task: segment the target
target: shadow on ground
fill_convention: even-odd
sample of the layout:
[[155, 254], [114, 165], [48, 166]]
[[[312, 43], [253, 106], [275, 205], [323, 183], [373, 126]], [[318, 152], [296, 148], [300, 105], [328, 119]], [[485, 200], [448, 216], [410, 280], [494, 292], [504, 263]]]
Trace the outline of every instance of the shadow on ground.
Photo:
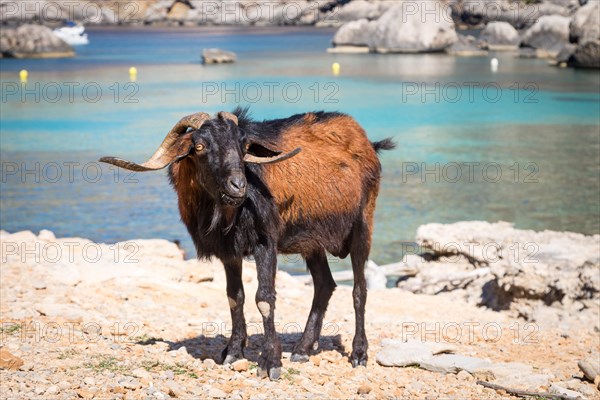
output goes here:
[[[216, 336], [210, 336], [200, 335], [190, 339], [174, 342], [158, 338], [154, 338], [137, 342], [137, 344], [144, 345], [151, 345], [157, 342], [166, 342], [169, 346], [169, 351], [176, 350], [184, 346], [189, 354], [195, 358], [200, 360], [211, 359], [218, 363], [223, 363], [222, 352], [228, 342], [229, 338], [220, 334]], [[324, 351], [329, 351], [333, 350], [338, 352], [343, 356], [348, 356], [341, 342], [341, 337], [338, 333], [337, 335], [321, 336], [319, 342], [319, 348], [313, 353], [317, 354]], [[264, 338], [264, 334], [253, 334], [248, 337], [247, 345], [244, 351], [244, 355], [249, 361], [258, 362]], [[294, 345], [301, 339], [301, 333], [280, 333], [279, 337], [282, 343], [282, 352], [292, 352]]]

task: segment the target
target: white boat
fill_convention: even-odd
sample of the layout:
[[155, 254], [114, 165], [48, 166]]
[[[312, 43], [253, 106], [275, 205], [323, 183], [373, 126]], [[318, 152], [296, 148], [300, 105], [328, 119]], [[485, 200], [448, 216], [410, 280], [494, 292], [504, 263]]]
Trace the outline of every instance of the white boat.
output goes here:
[[87, 35], [85, 32], [85, 28], [83, 25], [68, 21], [66, 26], [58, 28], [53, 31], [55, 35], [59, 37], [63, 40], [68, 44], [72, 46], [85, 45], [89, 44], [89, 40]]

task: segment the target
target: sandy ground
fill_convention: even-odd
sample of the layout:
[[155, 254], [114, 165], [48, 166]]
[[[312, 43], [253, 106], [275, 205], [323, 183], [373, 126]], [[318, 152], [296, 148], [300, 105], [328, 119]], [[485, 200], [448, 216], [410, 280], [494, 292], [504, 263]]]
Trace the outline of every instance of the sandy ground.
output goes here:
[[[306, 363], [289, 362], [289, 352], [302, 331], [310, 306], [313, 289], [285, 273], [278, 273], [276, 319], [284, 347], [282, 378], [274, 382], [256, 377], [256, 365], [262, 339], [261, 319], [253, 300], [256, 287], [256, 271], [252, 263], [245, 264], [246, 312], [249, 340], [245, 361], [230, 367], [219, 365], [221, 352], [229, 335], [230, 320], [223, 272], [220, 264], [184, 261], [175, 245], [162, 240], [130, 242], [138, 246], [134, 263], [127, 263], [111, 254], [95, 262], [88, 262], [76, 252], [72, 262], [63, 254], [59, 261], [51, 260], [49, 243], [64, 247], [69, 239], [54, 239], [50, 233], [9, 235], [2, 231], [2, 252], [0, 295], [1, 343], [3, 353], [22, 359], [23, 365], [1, 370], [0, 398], [5, 399], [45, 398], [52, 399], [93, 398], [99, 399], [224, 398], [250, 399], [271, 398], [458, 398], [463, 399], [508, 398], [508, 394], [483, 387], [475, 380], [486, 379], [463, 371], [457, 374], [442, 374], [415, 368], [383, 367], [375, 361], [383, 338], [411, 339], [452, 344], [458, 354], [488, 359], [493, 362], [517, 362], [530, 365], [537, 374], [549, 374], [549, 384], [536, 389], [542, 391], [555, 382], [577, 389], [588, 398], [600, 398], [594, 384], [583, 382], [576, 362], [599, 348], [599, 332], [583, 327], [574, 328], [568, 333], [545, 329], [497, 312], [475, 307], [449, 295], [417, 295], [397, 289], [370, 291], [367, 306], [367, 332], [370, 344], [368, 368], [352, 368], [348, 361], [354, 329], [351, 287], [339, 285], [330, 303], [320, 343], [321, 350]], [[42, 257], [27, 256], [11, 247], [11, 243], [40, 244]], [[70, 239], [78, 243], [77, 249], [90, 243], [82, 239]], [[106, 253], [110, 246], [97, 246]]]

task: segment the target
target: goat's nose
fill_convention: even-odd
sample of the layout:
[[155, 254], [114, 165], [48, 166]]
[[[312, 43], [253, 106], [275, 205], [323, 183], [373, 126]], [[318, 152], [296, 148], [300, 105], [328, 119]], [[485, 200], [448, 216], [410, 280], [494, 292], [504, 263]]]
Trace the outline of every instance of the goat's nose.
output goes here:
[[245, 176], [241, 175], [233, 175], [228, 179], [228, 183], [229, 189], [230, 189], [232, 194], [237, 195], [244, 195], [245, 193], [246, 184], [246, 180]]

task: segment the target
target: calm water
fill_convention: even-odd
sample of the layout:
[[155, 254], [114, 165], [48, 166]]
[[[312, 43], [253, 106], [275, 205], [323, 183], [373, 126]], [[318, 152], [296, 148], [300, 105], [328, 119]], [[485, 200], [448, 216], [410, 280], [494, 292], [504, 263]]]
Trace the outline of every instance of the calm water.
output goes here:
[[[384, 178], [378, 205], [372, 258], [379, 263], [395, 262], [402, 254], [402, 242], [414, 240], [416, 228], [423, 223], [481, 219], [512, 221], [520, 228], [564, 230], [600, 234], [600, 78], [597, 71], [562, 70], [547, 66], [545, 61], [516, 59], [507, 54], [497, 54], [501, 65], [497, 73], [490, 72], [489, 58], [455, 58], [442, 55], [334, 55], [326, 53], [333, 31], [205, 29], [201, 30], [90, 30], [91, 45], [78, 49], [78, 57], [66, 60], [0, 60], [2, 85], [0, 153], [2, 160], [0, 227], [8, 231], [51, 229], [59, 236], [80, 236], [106, 242], [137, 238], [180, 239], [192, 255], [192, 245], [178, 215], [175, 196], [162, 172], [130, 175], [95, 162], [102, 155], [115, 155], [140, 161], [152, 153], [172, 125], [184, 114], [199, 111], [231, 110], [237, 104], [250, 105], [256, 119], [273, 118], [311, 110], [339, 110], [355, 116], [374, 140], [393, 135], [399, 148], [382, 156]], [[201, 66], [199, 53], [203, 47], [219, 47], [237, 51], [239, 59], [235, 65]], [[25, 67], [31, 74], [25, 87], [18, 84], [18, 71]], [[134, 64], [139, 71], [136, 84], [129, 83], [128, 68]], [[281, 260], [287, 270], [302, 271], [302, 263]], [[340, 62], [342, 74], [335, 78], [331, 73], [331, 63]], [[346, 267], [346, 260], [332, 264], [336, 268]]]

